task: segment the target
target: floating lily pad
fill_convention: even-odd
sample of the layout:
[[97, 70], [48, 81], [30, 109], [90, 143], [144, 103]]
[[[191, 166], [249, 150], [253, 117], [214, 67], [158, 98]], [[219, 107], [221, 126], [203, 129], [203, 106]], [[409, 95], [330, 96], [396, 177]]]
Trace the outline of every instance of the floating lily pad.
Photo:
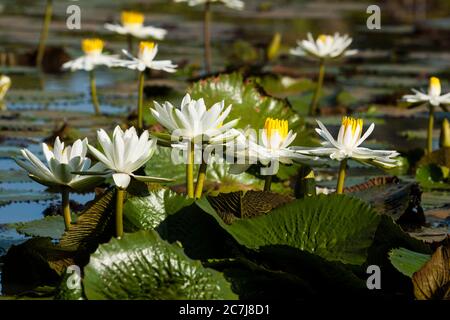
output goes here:
[[[65, 231], [64, 217], [60, 216], [50, 216], [43, 219], [26, 222], [9, 224], [8, 227], [16, 229], [18, 233], [28, 236], [35, 237], [49, 237], [55, 240], [59, 240]], [[72, 215], [72, 221], [76, 221], [76, 215]]]
[[242, 76], [237, 72], [232, 74], [225, 74], [218, 77], [200, 81], [192, 86], [190, 91], [194, 99], [205, 98], [206, 105], [210, 105], [224, 100], [226, 106], [231, 105], [233, 106], [228, 118], [229, 120], [239, 118], [238, 128], [244, 128], [249, 126], [255, 130], [264, 129], [265, 120], [269, 117], [288, 120], [291, 129], [297, 132], [297, 141], [303, 141], [307, 140], [310, 133], [305, 128], [300, 118], [285, 101], [268, 96], [259, 90], [251, 80], [244, 81]]
[[414, 273], [421, 269], [426, 262], [430, 260], [431, 255], [419, 253], [409, 250], [402, 248], [398, 248], [400, 249], [395, 249], [390, 251], [389, 256], [392, 263], [396, 268], [398, 270], [405, 275], [409, 277], [412, 277]]
[[229, 225], [224, 223], [209, 203], [199, 202], [200, 206], [215, 217], [221, 226], [235, 238], [237, 242], [251, 249], [257, 249], [263, 246], [274, 245], [288, 245], [320, 256], [331, 261], [340, 261], [344, 263], [360, 265], [367, 259], [367, 251], [371, 244], [380, 219], [378, 215], [365, 203], [356, 199], [340, 195], [332, 195], [328, 196], [320, 195], [292, 202], [273, 210], [269, 214], [251, 219], [240, 219]]
[[161, 239], [155, 231], [141, 231], [133, 234], [125, 234], [123, 238], [119, 240], [114, 238], [108, 243], [100, 246], [98, 250], [92, 255], [89, 263], [85, 268], [85, 276], [83, 282], [85, 293], [88, 299], [100, 300], [105, 299], [190, 299], [194, 300], [211, 299], [234, 299], [238, 297], [231, 291], [230, 284], [226, 281], [222, 274], [211, 269], [204, 268], [199, 261], [195, 261], [188, 258], [180, 247], [168, 243]]

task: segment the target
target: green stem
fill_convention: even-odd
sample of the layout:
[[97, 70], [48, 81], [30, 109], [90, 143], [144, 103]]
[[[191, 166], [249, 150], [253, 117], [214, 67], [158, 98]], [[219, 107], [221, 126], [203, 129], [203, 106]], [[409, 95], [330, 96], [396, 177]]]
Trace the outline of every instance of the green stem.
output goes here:
[[44, 20], [44, 23], [42, 28], [40, 37], [38, 50], [36, 58], [36, 66], [39, 67], [43, 64], [42, 63], [45, 51], [46, 41], [47, 43], [48, 34], [52, 16], [52, 0], [47, 0], [46, 4]]
[[347, 163], [347, 159], [345, 159], [341, 161], [339, 169], [338, 182], [337, 181], [336, 193], [339, 194], [343, 194], [345, 182], [346, 170]]
[[264, 191], [269, 191], [271, 190], [272, 176], [273, 175], [267, 175], [265, 178]]
[[69, 189], [64, 187], [61, 193], [62, 199], [62, 208], [65, 226], [65, 230], [67, 231], [70, 229], [71, 223], [70, 200], [69, 202]]
[[208, 0], [205, 4], [204, 13], [204, 23], [203, 27], [204, 35], [204, 57], [205, 67], [207, 74], [211, 73], [211, 63], [212, 65], [211, 59], [212, 61], [211, 54], [211, 33], [210, 29], [211, 21], [211, 16], [210, 3]]
[[139, 73], [139, 83], [138, 102], [138, 128], [141, 132], [143, 128], [143, 93], [144, 87], [145, 75], [144, 71], [143, 71]]
[[126, 191], [123, 189], [117, 187], [116, 190], [116, 237], [120, 239], [123, 235], [123, 205], [125, 193]]
[[193, 177], [194, 173], [193, 174], [194, 168], [194, 145], [192, 142], [188, 151], [189, 152], [186, 167], [186, 186], [188, 198], [194, 198], [194, 181]]
[[94, 109], [96, 115], [100, 115], [100, 107], [98, 99], [97, 92], [95, 76], [94, 70], [92, 70], [89, 72], [90, 80], [91, 98]]
[[312, 101], [310, 106], [309, 115], [312, 116], [316, 115], [316, 113], [322, 89], [325, 72], [325, 66], [324, 59], [320, 59], [319, 70], [319, 74], [316, 89], [314, 93]]
[[431, 154], [433, 149], [432, 147], [433, 139], [434, 118], [434, 107], [431, 103], [429, 106], [429, 117], [428, 122], [427, 141], [427, 150], [426, 148], [427, 154]]
[[207, 165], [202, 156], [202, 162], [199, 168], [198, 176], [197, 181], [195, 192], [195, 198], [197, 199], [201, 198], [202, 195], [205, 178], [206, 178]]

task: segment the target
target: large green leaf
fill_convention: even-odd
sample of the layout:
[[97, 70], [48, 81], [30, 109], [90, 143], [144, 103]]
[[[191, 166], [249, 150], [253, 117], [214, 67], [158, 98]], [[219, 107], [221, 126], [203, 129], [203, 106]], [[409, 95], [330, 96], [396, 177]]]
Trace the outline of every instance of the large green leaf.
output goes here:
[[291, 108], [287, 101], [271, 97], [266, 94], [251, 80], [244, 81], [243, 76], [239, 73], [233, 73], [231, 74], [223, 74], [217, 77], [202, 80], [194, 84], [190, 90], [190, 92], [195, 99], [204, 98], [207, 105], [211, 105], [224, 100], [226, 106], [233, 105], [232, 110], [228, 118], [230, 120], [240, 118], [237, 128], [244, 128], [248, 126], [256, 130], [263, 128], [267, 117], [285, 119], [289, 121], [289, 127], [298, 133], [297, 142], [301, 141], [305, 143], [309, 140], [309, 134], [300, 118]]
[[170, 242], [178, 242], [182, 244], [187, 255], [195, 259], [199, 259], [217, 257], [222, 257], [225, 255], [227, 243], [226, 238], [229, 237], [217, 224], [211, 216], [205, 213], [189, 199], [177, 193], [167, 189], [161, 189], [150, 190], [146, 196], [130, 196], [125, 204], [124, 209], [125, 231], [132, 232], [139, 230], [157, 230], [161, 237]]
[[225, 224], [208, 202], [204, 200], [197, 202], [203, 209], [214, 216], [221, 226], [235, 238], [240, 244], [252, 249], [258, 249], [264, 246], [275, 245], [286, 245], [313, 253], [332, 261], [340, 261], [347, 264], [361, 265], [367, 259], [367, 251], [371, 244], [380, 219], [378, 215], [365, 203], [360, 200], [341, 195], [321, 195], [291, 202], [272, 211], [267, 215], [250, 219], [240, 219], [229, 225]]
[[146, 197], [131, 197], [127, 199], [124, 208], [124, 217], [128, 226], [131, 230], [141, 229], [148, 230], [155, 228], [168, 216], [179, 211], [184, 207], [193, 203], [193, 200], [187, 198], [168, 189], [161, 189], [152, 191]]
[[222, 274], [211, 269], [204, 268], [199, 261], [190, 260], [179, 246], [172, 245], [161, 239], [155, 231], [141, 231], [133, 234], [125, 234], [123, 238], [119, 240], [114, 238], [108, 243], [100, 246], [96, 252], [91, 256], [90, 262], [85, 268], [85, 277], [83, 283], [87, 299], [192, 299], [196, 300], [203, 299], [235, 299], [236, 295], [231, 290], [230, 285], [224, 278]]
[[149, 160], [145, 168], [145, 172], [147, 176], [162, 177], [176, 180], [168, 184], [180, 184], [184, 183], [185, 179], [186, 171], [186, 166], [183, 164], [174, 164], [171, 159], [172, 148], [164, 147], [158, 147], [150, 162]]
[[416, 271], [420, 270], [425, 263], [430, 260], [431, 256], [427, 254], [418, 253], [404, 248], [400, 248], [398, 249], [394, 249], [389, 252], [389, 257], [392, 263], [396, 269], [406, 276], [411, 277]]

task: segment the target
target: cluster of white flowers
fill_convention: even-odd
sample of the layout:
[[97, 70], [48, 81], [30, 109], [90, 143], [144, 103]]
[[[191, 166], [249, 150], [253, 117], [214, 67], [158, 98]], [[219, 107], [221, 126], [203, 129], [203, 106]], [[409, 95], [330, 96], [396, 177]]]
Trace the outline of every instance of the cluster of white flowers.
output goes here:
[[[288, 129], [288, 121], [270, 118], [266, 119], [265, 126], [260, 130], [259, 139], [256, 134], [249, 134], [250, 130], [240, 131], [235, 129], [238, 119], [222, 124], [231, 111], [231, 106], [225, 109], [223, 101], [215, 104], [208, 110], [203, 99], [193, 100], [187, 94], [178, 108], [167, 102], [162, 106], [155, 101], [155, 108], [150, 110], [153, 115], [171, 134], [172, 147], [187, 150], [186, 142], [214, 145], [220, 144], [225, 149], [219, 155], [226, 155], [227, 161], [230, 161], [230, 150], [235, 161], [231, 169], [233, 173], [240, 173], [248, 169], [250, 165], [258, 163], [262, 166], [261, 175], [272, 175], [277, 173], [279, 163], [290, 164], [294, 161], [313, 161], [320, 157], [327, 157], [331, 159], [340, 161], [344, 159], [351, 158], [366, 163], [376, 164], [388, 168], [395, 166], [397, 162], [394, 158], [399, 154], [395, 151], [372, 150], [360, 146], [374, 130], [374, 124], [362, 135], [363, 121], [345, 117], [344, 118], [336, 141], [322, 123], [318, 121], [319, 127], [316, 132], [325, 139], [324, 146], [317, 148], [307, 148], [291, 146], [297, 135]], [[183, 140], [183, 145], [177, 142]], [[218, 149], [214, 148], [216, 155]], [[209, 157], [204, 156], [206, 161]]]

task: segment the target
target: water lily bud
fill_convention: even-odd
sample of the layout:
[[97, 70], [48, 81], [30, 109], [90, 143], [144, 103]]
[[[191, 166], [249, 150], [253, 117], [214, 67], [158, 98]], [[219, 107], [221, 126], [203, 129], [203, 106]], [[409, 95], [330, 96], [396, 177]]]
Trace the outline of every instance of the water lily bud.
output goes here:
[[449, 119], [444, 119], [442, 123], [441, 131], [440, 135], [439, 146], [442, 148], [450, 147], [450, 124], [448, 120]]

